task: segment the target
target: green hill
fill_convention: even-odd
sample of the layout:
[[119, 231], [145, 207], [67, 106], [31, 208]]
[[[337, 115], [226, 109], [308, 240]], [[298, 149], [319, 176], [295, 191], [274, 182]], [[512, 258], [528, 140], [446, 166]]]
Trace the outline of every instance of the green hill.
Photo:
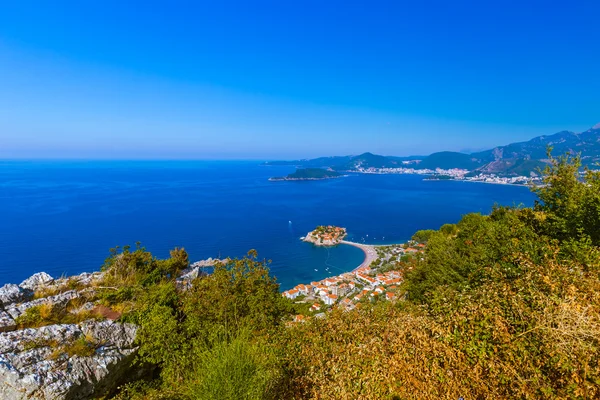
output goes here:
[[482, 165], [480, 161], [467, 154], [447, 151], [445, 152], [440, 152], [432, 154], [421, 161], [416, 168], [423, 169], [433, 169], [437, 168], [448, 169], [456, 168], [472, 170]]
[[328, 170], [320, 168], [307, 168], [303, 169], [298, 169], [293, 173], [289, 174], [284, 177], [274, 177], [269, 179], [273, 181], [290, 180], [316, 180], [334, 178], [341, 177], [342, 175], [336, 171]]

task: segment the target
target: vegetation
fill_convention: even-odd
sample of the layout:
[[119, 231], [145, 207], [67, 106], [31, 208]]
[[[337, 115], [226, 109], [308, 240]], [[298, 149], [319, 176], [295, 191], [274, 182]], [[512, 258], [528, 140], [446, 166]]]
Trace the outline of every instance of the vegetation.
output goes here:
[[268, 274], [267, 264], [252, 251], [247, 257], [216, 266], [213, 274], [196, 279], [188, 290], [178, 290], [173, 276], [187, 265], [187, 257], [181, 249], [168, 260], [156, 260], [141, 248], [113, 253], [107, 262], [108, 278], [116, 288], [102, 298], [110, 307], [129, 304], [123, 318], [140, 325], [138, 362], [155, 366], [157, 375], [129, 385], [119, 393], [118, 399], [323, 399], [405, 399], [417, 397], [425, 399], [490, 398], [592, 399], [600, 397], [600, 190], [598, 173], [588, 171], [580, 181], [577, 158], [564, 157], [550, 160], [545, 179], [547, 186], [536, 189], [540, 200], [533, 208], [496, 207], [490, 215], [466, 214], [459, 223], [445, 225], [438, 231], [418, 231], [412, 239], [426, 245], [423, 255], [398, 261], [404, 268], [405, 281], [399, 289], [405, 300], [397, 302], [365, 302], [359, 310], [344, 312], [334, 309], [325, 319], [313, 318], [305, 323], [290, 324], [295, 306], [279, 294], [277, 282]]
[[78, 309], [84, 300], [80, 299], [72, 299], [65, 305], [45, 303], [28, 308], [23, 314], [17, 317], [15, 321], [19, 329], [30, 328], [35, 328], [48, 325], [57, 324], [65, 324], [78, 323], [86, 320], [100, 318], [90, 311]]
[[318, 168], [306, 168], [302, 169], [298, 169], [293, 173], [289, 174], [285, 177], [272, 178], [272, 180], [307, 180], [324, 179], [341, 177], [342, 175], [338, 172], [326, 169]]
[[64, 356], [70, 358], [75, 356], [82, 357], [87, 357], [92, 356], [95, 352], [97, 346], [93, 341], [83, 336], [82, 336], [72, 341], [55, 347], [53, 351], [50, 355], [50, 359], [57, 359]]
[[[140, 246], [133, 252], [113, 253], [107, 261], [107, 270], [117, 290], [103, 298], [108, 306], [115, 307], [124, 302], [130, 304], [122, 319], [140, 326], [137, 339], [140, 346], [138, 362], [144, 365], [155, 365], [157, 378], [145, 383], [135, 383], [123, 389], [118, 398], [161, 398], [168, 393], [169, 398], [212, 399], [249, 399], [280, 398], [275, 394], [279, 389], [278, 381], [283, 375], [273, 342], [273, 338], [293, 311], [293, 305], [279, 294], [279, 285], [269, 276], [266, 262], [258, 260], [256, 252], [251, 250], [245, 258], [232, 260], [226, 264], [217, 264], [212, 274], [195, 279], [189, 289], [178, 289], [173, 268], [179, 270], [186, 266], [187, 258], [181, 251], [173, 252], [169, 260], [156, 260]], [[120, 270], [133, 272], [137, 276], [114, 274], [112, 270], [116, 265]], [[118, 279], [126, 281], [129, 286], [123, 286]]]

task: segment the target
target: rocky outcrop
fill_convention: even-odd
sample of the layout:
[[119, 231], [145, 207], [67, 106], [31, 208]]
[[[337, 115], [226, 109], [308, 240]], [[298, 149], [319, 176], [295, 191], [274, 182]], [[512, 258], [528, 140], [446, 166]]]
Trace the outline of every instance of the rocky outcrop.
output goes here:
[[190, 265], [190, 268], [182, 272], [185, 276], [185, 273], [195, 269], [198, 267], [206, 267], [213, 266], [218, 263], [225, 264], [226, 264], [231, 261], [229, 258], [222, 259], [218, 259], [208, 258], [209, 259], [194, 262], [194, 263]]
[[190, 288], [193, 280], [199, 277], [207, 274], [204, 268], [209, 267], [215, 266], [217, 264], [227, 264], [232, 260], [228, 258], [224, 259], [218, 259], [208, 258], [208, 259], [195, 262], [188, 268], [182, 271], [180, 276], [176, 280], [177, 287], [181, 290], [185, 290]]
[[[0, 334], [0, 399], [26, 399], [84, 399], [108, 393], [113, 390], [127, 372], [136, 351], [134, 343], [137, 328], [130, 324], [122, 324], [111, 321], [89, 321], [76, 325], [72, 324], [47, 326], [36, 329], [27, 329]], [[69, 356], [69, 347], [78, 340], [86, 340], [93, 349], [93, 354], [82, 356], [77, 354]]]
[[[48, 304], [67, 311], [73, 300], [81, 297], [84, 304], [68, 311], [75, 314], [87, 311], [92, 313], [97, 306], [93, 301], [93, 284], [102, 277], [102, 273], [86, 274], [55, 280], [47, 273], [38, 273], [27, 279], [19, 285], [8, 284], [0, 288], [0, 399], [14, 400], [27, 399], [60, 400], [85, 399], [107, 394], [115, 388], [132, 370], [130, 366], [137, 349], [134, 344], [137, 328], [133, 325], [120, 323], [109, 320], [90, 320], [77, 324], [59, 324], [18, 330], [15, 320], [33, 307]], [[33, 300], [34, 291], [37, 298]]]
[[0, 309], [6, 307], [7, 305], [23, 301], [28, 298], [33, 294], [30, 292], [25, 290], [19, 286], [15, 284], [5, 284], [0, 290]]
[[[0, 288], [0, 400], [14, 400], [28, 399], [57, 400], [87, 399], [107, 395], [126, 379], [133, 378], [146, 371], [138, 367], [130, 368], [137, 349], [135, 342], [137, 326], [116, 322], [120, 316], [118, 312], [97, 303], [95, 293], [101, 285], [103, 274], [99, 272], [58, 279], [42, 272], [34, 275], [18, 285], [8, 284]], [[85, 318], [91, 315], [102, 320], [89, 320], [75, 324], [57, 324], [35, 328], [17, 329], [24, 320], [15, 321], [34, 307], [49, 304], [51, 309], [61, 309], [64, 316], [66, 312]], [[177, 283], [184, 288], [189, 287], [194, 279], [205, 273], [203, 267], [212, 266], [219, 262], [225, 263], [229, 260], [208, 259], [194, 264], [182, 274]], [[71, 321], [80, 320], [71, 315]]]
[[4, 311], [0, 311], [0, 332], [4, 332], [9, 331], [16, 329], [16, 324], [13, 318], [8, 313]]
[[22, 282], [19, 286], [24, 289], [28, 289], [33, 291], [37, 289], [37, 288], [41, 286], [46, 285], [54, 281], [54, 279], [48, 274], [44, 272], [40, 272], [33, 275], [29, 278]]
[[69, 301], [78, 297], [79, 297], [79, 293], [73, 290], [69, 291], [45, 298], [42, 298], [27, 302], [7, 307], [6, 311], [11, 317], [15, 319], [24, 313], [30, 308], [44, 304], [49, 304], [54, 306], [65, 307]]

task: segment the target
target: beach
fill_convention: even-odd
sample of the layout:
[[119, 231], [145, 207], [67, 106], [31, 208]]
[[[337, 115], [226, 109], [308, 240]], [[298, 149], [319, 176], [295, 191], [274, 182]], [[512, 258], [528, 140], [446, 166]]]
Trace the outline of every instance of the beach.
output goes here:
[[359, 266], [351, 271], [354, 272], [361, 268], [366, 266], [370, 266], [372, 262], [378, 258], [377, 251], [375, 250], [375, 246], [371, 245], [360, 244], [355, 242], [347, 241], [343, 240], [339, 243], [353, 246], [362, 249], [365, 254], [365, 258], [363, 262]]

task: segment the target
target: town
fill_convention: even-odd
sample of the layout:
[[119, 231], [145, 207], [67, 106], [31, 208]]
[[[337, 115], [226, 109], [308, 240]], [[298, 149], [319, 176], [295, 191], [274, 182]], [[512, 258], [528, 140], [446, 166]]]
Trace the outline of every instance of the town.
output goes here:
[[368, 246], [375, 249], [378, 257], [368, 265], [363, 264], [354, 270], [307, 284], [300, 284], [282, 293], [282, 295], [294, 301], [298, 305], [306, 305], [302, 308], [303, 312], [295, 317], [295, 322], [304, 321], [308, 317], [313, 316], [319, 318], [325, 316], [325, 312], [337, 307], [345, 311], [349, 311], [361, 307], [365, 303], [371, 303], [379, 301], [396, 301], [401, 295], [398, 289], [403, 279], [403, 274], [423, 251], [424, 245], [411, 241], [409, 243], [403, 244], [380, 246]]
[[358, 168], [353, 172], [368, 174], [407, 174], [424, 175], [428, 176], [427, 180], [453, 180], [488, 183], [521, 185], [536, 184], [541, 183], [541, 179], [538, 175], [530, 176], [515, 176], [505, 177], [490, 173], [480, 173], [476, 175], [470, 175], [470, 170], [456, 168], [450, 169], [441, 169], [443, 168], [429, 169], [399, 168]]

